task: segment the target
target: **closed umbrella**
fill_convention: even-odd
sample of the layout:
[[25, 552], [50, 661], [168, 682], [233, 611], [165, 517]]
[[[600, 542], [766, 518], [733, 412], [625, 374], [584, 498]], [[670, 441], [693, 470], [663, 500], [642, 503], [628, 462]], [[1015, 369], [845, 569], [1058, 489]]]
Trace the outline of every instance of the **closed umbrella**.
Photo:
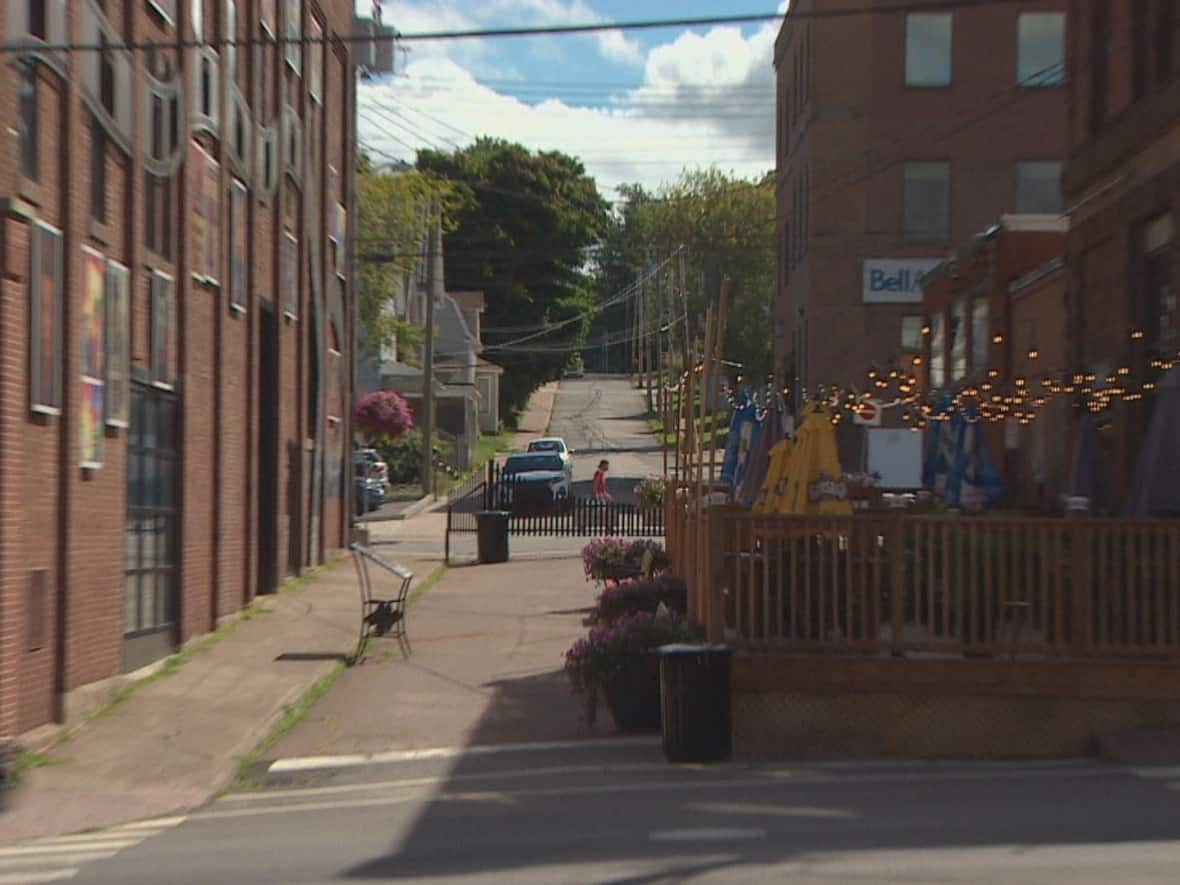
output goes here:
[[1093, 416], [1087, 412], [1080, 420], [1074, 447], [1068, 496], [1075, 499], [1084, 499], [1089, 502], [1088, 507], [1093, 510], [1102, 493], [1100, 471], [1098, 429]]
[[946, 484], [945, 500], [953, 507], [961, 507], [968, 510], [978, 510], [995, 503], [1003, 497], [1003, 485], [993, 461], [980, 423], [976, 420], [973, 411], [967, 416], [957, 416], [957, 442], [953, 466]]
[[750, 507], [759, 496], [768, 472], [771, 450], [780, 441], [782, 421], [777, 397], [774, 397], [763, 417], [756, 435], [736, 492], [736, 500], [744, 506]]
[[852, 514], [851, 502], [846, 498], [836, 499], [824, 497], [813, 499], [810, 493], [814, 485], [822, 479], [839, 481], [843, 474], [839, 461], [835, 431], [828, 409], [822, 404], [813, 404], [798, 434], [787, 465], [787, 490], [777, 512], [805, 515], [838, 516]]
[[[732, 488], [742, 454], [740, 449], [741, 445], [743, 430], [747, 425], [756, 420], [756, 408], [747, 395], [743, 395], [735, 404], [726, 443], [725, 453], [721, 473], [721, 481]], [[716, 433], [716, 425], [713, 432]]]
[[1170, 369], [1158, 383], [1152, 418], [1138, 460], [1126, 509], [1127, 517], [1139, 518], [1180, 516], [1180, 365]]

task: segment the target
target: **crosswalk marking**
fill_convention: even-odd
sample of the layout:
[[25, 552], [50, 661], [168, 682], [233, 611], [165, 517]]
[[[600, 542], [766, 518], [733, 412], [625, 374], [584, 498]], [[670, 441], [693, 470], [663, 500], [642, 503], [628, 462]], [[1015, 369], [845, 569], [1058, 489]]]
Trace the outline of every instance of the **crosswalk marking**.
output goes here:
[[183, 822], [186, 818], [181, 815], [133, 822], [101, 831], [43, 838], [20, 844], [0, 847], [0, 885], [29, 884], [66, 881], [78, 875], [82, 865], [110, 858], [122, 851], [137, 845]]

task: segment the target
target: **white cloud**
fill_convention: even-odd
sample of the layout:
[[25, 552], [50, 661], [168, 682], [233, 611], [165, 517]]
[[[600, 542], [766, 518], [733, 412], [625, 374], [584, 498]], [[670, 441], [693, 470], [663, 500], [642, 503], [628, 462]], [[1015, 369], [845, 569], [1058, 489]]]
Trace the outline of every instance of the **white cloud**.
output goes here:
[[[711, 165], [751, 177], [773, 168], [775, 103], [772, 54], [778, 24], [769, 24], [746, 38], [735, 28], [716, 28], [704, 33], [683, 33], [643, 55], [638, 44], [611, 50], [623, 53], [637, 52], [643, 71], [642, 86], [614, 94], [590, 90], [574, 105], [555, 98], [538, 101], [538, 87], [527, 85], [494, 89], [479, 80], [488, 76], [471, 58], [414, 52], [404, 77], [360, 87], [361, 139], [412, 162], [414, 148], [432, 146], [447, 149], [468, 143], [478, 134], [518, 141], [534, 149], [559, 149], [582, 159], [608, 199], [618, 184], [636, 181], [653, 188], [678, 176], [683, 169]], [[577, 21], [586, 11], [577, 0], [492, 0], [481, 5], [481, 18], [492, 7], [501, 17], [513, 10], [535, 16], [565, 16], [557, 20]]]

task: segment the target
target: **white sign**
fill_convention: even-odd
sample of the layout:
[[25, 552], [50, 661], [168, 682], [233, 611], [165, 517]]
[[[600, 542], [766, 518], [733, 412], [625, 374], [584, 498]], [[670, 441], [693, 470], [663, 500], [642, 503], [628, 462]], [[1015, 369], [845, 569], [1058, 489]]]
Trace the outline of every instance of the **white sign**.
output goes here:
[[922, 488], [922, 452], [923, 434], [915, 432], [908, 428], [895, 429], [868, 429], [868, 471], [880, 474], [881, 478], [879, 485], [883, 490], [909, 490]]
[[871, 399], [862, 402], [857, 405], [854, 415], [854, 423], [861, 425], [877, 427], [881, 424], [882, 414], [881, 404], [877, 401]]
[[921, 279], [929, 271], [943, 262], [942, 258], [905, 258], [901, 259], [864, 259], [863, 264], [862, 293], [864, 303], [922, 303]]

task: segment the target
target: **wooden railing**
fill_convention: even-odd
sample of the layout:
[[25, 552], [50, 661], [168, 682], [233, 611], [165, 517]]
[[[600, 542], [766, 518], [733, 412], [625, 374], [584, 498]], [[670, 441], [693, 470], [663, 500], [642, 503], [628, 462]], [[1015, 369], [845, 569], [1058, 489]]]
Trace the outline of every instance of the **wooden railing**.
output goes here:
[[735, 641], [747, 647], [816, 652], [827, 651], [1092, 657], [1180, 656], [1180, 521], [1062, 520], [1000, 517], [867, 515], [833, 518], [757, 516], [733, 507], [698, 508], [690, 495], [669, 501], [666, 516], [667, 540], [672, 566], [689, 580], [690, 613], [704, 624], [711, 639]]

